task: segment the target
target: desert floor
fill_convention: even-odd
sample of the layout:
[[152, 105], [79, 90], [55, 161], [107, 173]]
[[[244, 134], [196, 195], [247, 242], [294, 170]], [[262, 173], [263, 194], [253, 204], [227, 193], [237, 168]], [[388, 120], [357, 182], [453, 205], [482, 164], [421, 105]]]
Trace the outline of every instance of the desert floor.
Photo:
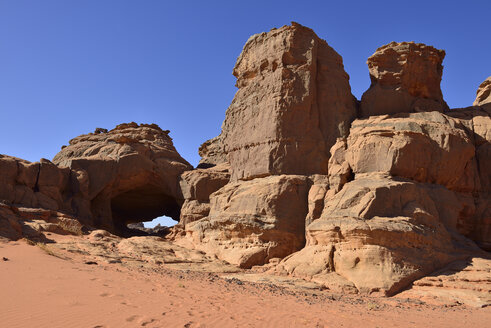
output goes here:
[[157, 266], [130, 266], [119, 263], [96, 263], [88, 260], [85, 256], [72, 253], [70, 257], [64, 257], [38, 245], [32, 245], [21, 241], [0, 243], [0, 326], [12, 328], [19, 327], [235, 327], [432, 327], [489, 327], [491, 323], [491, 307], [474, 308], [461, 305], [449, 306], [429, 304], [412, 299], [392, 298], [374, 298], [359, 296], [335, 295], [323, 290], [279, 287], [271, 284], [254, 283], [210, 273]]

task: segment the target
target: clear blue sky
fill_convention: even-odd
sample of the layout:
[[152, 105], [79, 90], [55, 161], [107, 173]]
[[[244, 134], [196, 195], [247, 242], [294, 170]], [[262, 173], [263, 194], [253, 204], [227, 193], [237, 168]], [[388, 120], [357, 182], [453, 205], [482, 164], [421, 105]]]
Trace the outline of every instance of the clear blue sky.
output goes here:
[[195, 166], [199, 160], [197, 149], [202, 142], [218, 134], [227, 108], [235, 93], [235, 79], [231, 73], [236, 59], [249, 36], [296, 21], [313, 29], [343, 56], [345, 67], [350, 76], [353, 93], [358, 99], [370, 84], [366, 60], [378, 47], [391, 41], [415, 41], [429, 44], [447, 51], [442, 86], [445, 99], [452, 108], [472, 105], [478, 85], [491, 74], [490, 0], [473, 1], [239, 1], [65, 0], [0, 0], [0, 152], [34, 161], [42, 157], [51, 159], [69, 139], [101, 127], [110, 129], [122, 122], [157, 123], [164, 129], [169, 129], [179, 153]]

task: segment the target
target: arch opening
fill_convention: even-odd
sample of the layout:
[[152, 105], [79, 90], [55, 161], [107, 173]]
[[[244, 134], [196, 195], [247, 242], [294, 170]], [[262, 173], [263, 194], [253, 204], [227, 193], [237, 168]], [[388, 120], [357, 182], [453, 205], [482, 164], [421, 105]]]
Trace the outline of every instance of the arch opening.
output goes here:
[[153, 228], [161, 226], [164, 227], [171, 227], [177, 224], [178, 222], [171, 218], [167, 216], [161, 216], [156, 218], [151, 221], [147, 221], [143, 222], [144, 227], [153, 229]]
[[155, 219], [164, 216], [171, 218], [176, 221], [179, 221], [180, 211], [180, 206], [174, 197], [168, 195], [159, 187], [152, 185], [144, 185], [119, 194], [111, 199], [111, 207], [113, 223], [117, 229], [124, 231], [128, 231], [128, 225], [137, 224], [144, 222], [150, 222]]

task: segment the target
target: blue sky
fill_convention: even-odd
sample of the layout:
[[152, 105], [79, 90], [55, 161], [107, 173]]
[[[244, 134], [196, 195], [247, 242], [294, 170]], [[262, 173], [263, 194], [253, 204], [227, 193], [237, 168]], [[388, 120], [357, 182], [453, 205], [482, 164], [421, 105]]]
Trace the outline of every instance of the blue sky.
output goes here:
[[101, 127], [110, 129], [121, 122], [156, 123], [169, 131], [180, 154], [195, 166], [199, 160], [197, 149], [202, 142], [218, 134], [227, 108], [236, 92], [235, 79], [230, 72], [248, 36], [296, 21], [311, 28], [343, 56], [354, 94], [358, 99], [370, 85], [366, 60], [378, 47], [391, 41], [415, 41], [429, 44], [447, 51], [442, 86], [444, 97], [451, 108], [472, 105], [478, 85], [491, 74], [489, 28], [491, 1], [346, 1], [240, 1], [66, 0], [0, 0], [0, 110], [2, 126], [0, 130], [0, 152], [34, 161], [42, 157], [51, 159], [69, 139]]

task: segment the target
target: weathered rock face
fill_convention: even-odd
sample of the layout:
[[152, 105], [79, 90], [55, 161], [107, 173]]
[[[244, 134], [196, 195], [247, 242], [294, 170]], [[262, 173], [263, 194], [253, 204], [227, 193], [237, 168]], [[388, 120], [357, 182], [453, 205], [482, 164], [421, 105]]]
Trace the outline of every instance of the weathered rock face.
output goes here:
[[69, 146], [64, 148], [54, 157], [53, 162], [60, 167], [65, 167], [75, 170], [86, 172], [88, 183], [87, 198], [90, 202], [91, 218], [91, 224], [113, 230], [123, 228], [129, 223], [147, 221], [162, 215], [166, 215], [178, 220], [180, 213], [180, 206], [183, 200], [179, 188], [179, 177], [182, 172], [193, 168], [176, 151], [169, 136], [167, 131], [162, 131], [158, 126], [132, 123], [119, 125], [109, 132], [95, 133], [80, 136], [71, 140]]
[[283, 175], [256, 179], [249, 181], [229, 184], [210, 195], [210, 211], [208, 216], [200, 220], [186, 224], [186, 237], [179, 242], [186, 243], [192, 243], [195, 248], [202, 250], [209, 254], [244, 268], [249, 268], [254, 265], [267, 263], [270, 258], [281, 258], [301, 249], [305, 242], [305, 219], [308, 209], [307, 201], [308, 185], [308, 178], [301, 176], [290, 176]]
[[224, 164], [228, 163], [227, 155], [225, 153], [221, 137], [219, 136], [206, 141], [200, 146], [199, 150], [199, 154], [201, 158], [198, 168], [205, 168], [216, 165], [220, 164]]
[[308, 211], [305, 223], [306, 226], [315, 220], [319, 218], [322, 212], [324, 206], [324, 202], [326, 194], [329, 189], [329, 180], [327, 175], [314, 175], [310, 177], [311, 183], [312, 184], [309, 190], [308, 197]]
[[339, 193], [327, 200], [321, 217], [306, 227], [307, 244], [304, 249], [288, 257], [276, 268], [277, 272], [311, 279], [329, 284], [334, 274], [338, 281], [343, 280], [346, 289], [355, 287], [359, 292], [381, 292], [389, 296], [405, 287], [409, 282], [428, 274], [454, 260], [468, 256], [463, 250], [478, 251], [472, 243], [452, 232], [459, 214], [460, 205], [453, 193], [440, 186], [415, 183], [408, 179], [394, 178], [381, 174], [365, 174], [351, 182], [347, 183]]
[[486, 104], [491, 103], [491, 76], [490, 76], [483, 82], [482, 83], [479, 87], [476, 94], [476, 98], [473, 104], [474, 106], [478, 106]]
[[38, 162], [33, 163], [20, 159], [4, 155], [0, 155], [0, 201], [15, 205], [34, 208], [41, 208], [49, 210], [58, 211], [71, 212], [75, 206], [78, 210], [77, 212], [81, 218], [90, 216], [89, 204], [85, 198], [88, 186], [88, 182], [86, 178], [86, 172], [82, 171], [73, 171], [67, 168], [60, 168], [46, 159], [42, 159]]
[[391, 175], [409, 178], [416, 181], [439, 184], [456, 191], [471, 192], [479, 187], [479, 178], [477, 174], [477, 164], [475, 158], [475, 148], [471, 139], [466, 133], [462, 125], [437, 112], [386, 116], [378, 116], [367, 119], [354, 121], [347, 142], [346, 159], [354, 174], [376, 172], [383, 172]]
[[478, 177], [479, 182], [471, 193], [458, 193], [461, 203], [465, 206], [460, 217], [458, 227], [459, 231], [473, 240], [482, 248], [489, 251], [491, 250], [491, 168], [488, 161], [491, 157], [491, 106], [484, 106], [478, 107], [472, 107], [452, 110], [447, 114], [454, 120], [463, 126], [470, 139], [471, 139], [475, 148], [475, 158], [477, 169], [474, 175]]
[[424, 302], [436, 304], [452, 304], [458, 303], [481, 308], [491, 305], [491, 285], [490, 281], [491, 261], [488, 259], [476, 256], [462, 261], [456, 261], [424, 278], [420, 279], [412, 283], [412, 288], [401, 293], [397, 297], [406, 298], [412, 298], [420, 300]]
[[326, 174], [330, 148], [339, 136], [346, 136], [350, 123], [356, 115], [356, 102], [350, 91], [349, 78], [343, 67], [342, 58], [323, 40], [317, 37], [313, 31], [298, 24], [294, 24], [252, 36], [247, 42], [233, 70], [239, 90], [227, 111], [220, 136], [203, 144], [201, 154], [205, 156], [202, 162], [215, 164], [227, 159], [231, 166], [231, 179], [233, 180], [284, 174]]
[[360, 111], [361, 117], [367, 117], [373, 115], [390, 114], [406, 112], [437, 111], [443, 111], [448, 109], [441, 92], [440, 85], [443, 69], [442, 62], [445, 56], [445, 52], [423, 44], [411, 42], [404, 42], [400, 43], [392, 42], [377, 49], [367, 62], [369, 69], [371, 81], [371, 86], [362, 96]]
[[332, 150], [329, 180], [331, 189], [327, 194], [331, 196], [340, 190], [349, 177], [369, 173], [382, 173], [405, 178], [424, 183], [438, 184], [447, 188], [455, 194], [456, 200], [462, 206], [457, 222], [458, 231], [474, 240], [484, 249], [488, 249], [491, 238], [489, 219], [490, 185], [491, 173], [486, 164], [491, 153], [488, 132], [491, 128], [491, 116], [484, 110], [473, 107], [468, 109], [450, 111], [447, 115], [436, 112], [387, 115], [357, 120], [353, 122], [349, 137], [345, 140], [339, 140]]
[[209, 215], [210, 209], [210, 195], [224, 186], [230, 181], [229, 166], [226, 164], [219, 164], [219, 165], [206, 169], [198, 169], [184, 172], [180, 178], [180, 186], [182, 194], [185, 200], [181, 210], [180, 219], [179, 224], [184, 226], [188, 223], [196, 221]]
[[[210, 195], [210, 209], [194, 199], [188, 204], [199, 220], [186, 225], [186, 241], [212, 255], [243, 267], [266, 263], [273, 258], [288, 256], [272, 271], [310, 279], [349, 292], [379, 292], [390, 295], [399, 291], [413, 281], [453, 261], [481, 252], [465, 235], [487, 250], [491, 238], [489, 219], [490, 198], [488, 161], [490, 121], [485, 107], [449, 112], [440, 89], [444, 52], [422, 44], [395, 42], [382, 47], [368, 60], [373, 86], [362, 97], [360, 116], [371, 118], [353, 120], [354, 106], [342, 65], [333, 51], [309, 30], [295, 24], [251, 37], [238, 60], [234, 72], [239, 90], [227, 112], [221, 135], [204, 143], [200, 149], [203, 165], [229, 162], [232, 182]], [[289, 201], [289, 206], [267, 201], [269, 195], [281, 195], [278, 177], [265, 177], [280, 174], [304, 174], [306, 200]], [[300, 217], [305, 218], [306, 246], [296, 253], [290, 230], [274, 228], [275, 235], [264, 222], [299, 222]], [[296, 209], [287, 219], [281, 212], [283, 207]], [[286, 247], [279, 247], [278, 235]], [[328, 156], [324, 147], [332, 147]], [[348, 134], [342, 129], [351, 125]]]
[[339, 140], [331, 149], [332, 156], [329, 162], [329, 190], [325, 192], [323, 213], [306, 226], [307, 247], [283, 260], [274, 271], [314, 280], [331, 287], [335, 285], [343, 291], [378, 292], [390, 295], [405, 287], [408, 283], [444, 266], [448, 263], [480, 252], [473, 243], [460, 234], [468, 236], [485, 249], [489, 249], [490, 235], [490, 207], [489, 170], [481, 167], [481, 162], [488, 162], [489, 132], [491, 128], [491, 118], [485, 109], [473, 108], [451, 111], [447, 115], [436, 112], [386, 115], [354, 120], [348, 138]]
[[169, 215], [178, 221], [183, 198], [179, 185], [179, 177], [181, 173], [192, 168], [177, 152], [173, 146], [167, 131], [163, 131], [156, 125], [139, 125], [130, 123], [120, 125], [110, 131], [98, 128], [95, 133], [80, 136], [70, 141], [70, 145], [56, 155], [52, 162], [42, 158], [40, 162], [33, 163], [12, 157], [0, 155], [0, 201], [17, 206], [59, 211], [73, 215], [86, 224], [98, 227], [103, 227], [112, 231], [121, 230], [129, 223], [147, 221], [162, 215]]

